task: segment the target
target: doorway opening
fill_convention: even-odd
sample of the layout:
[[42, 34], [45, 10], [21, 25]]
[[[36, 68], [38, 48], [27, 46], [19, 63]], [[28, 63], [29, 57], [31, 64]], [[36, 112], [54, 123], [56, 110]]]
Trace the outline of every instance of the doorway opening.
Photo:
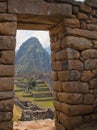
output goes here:
[[51, 55], [50, 47], [50, 43], [49, 32], [47, 31], [35, 31], [21, 30], [17, 30], [16, 41], [16, 48], [15, 69], [14, 88], [14, 99], [15, 103], [14, 108], [14, 116], [13, 120], [16, 121], [20, 121], [18, 120], [25, 121], [30, 121], [34, 120], [50, 118], [50, 119], [54, 119], [54, 108], [53, 104], [52, 87], [51, 68], [50, 53]]

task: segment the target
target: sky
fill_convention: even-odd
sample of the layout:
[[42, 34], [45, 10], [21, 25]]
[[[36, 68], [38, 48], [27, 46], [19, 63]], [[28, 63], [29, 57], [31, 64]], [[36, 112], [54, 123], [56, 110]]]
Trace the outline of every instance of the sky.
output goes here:
[[[49, 35], [49, 31], [36, 31], [22, 30], [17, 30], [16, 41], [16, 52], [22, 44], [24, 42], [29, 38], [32, 37], [37, 37], [44, 48], [46, 48], [50, 46], [50, 40]], [[77, 1], [85, 1], [83, 0], [74, 0]]]
[[37, 37], [44, 48], [46, 48], [50, 46], [50, 40], [49, 35], [49, 31], [36, 31], [22, 30], [17, 30], [16, 39], [16, 49], [17, 51], [22, 44], [24, 42], [31, 37]]

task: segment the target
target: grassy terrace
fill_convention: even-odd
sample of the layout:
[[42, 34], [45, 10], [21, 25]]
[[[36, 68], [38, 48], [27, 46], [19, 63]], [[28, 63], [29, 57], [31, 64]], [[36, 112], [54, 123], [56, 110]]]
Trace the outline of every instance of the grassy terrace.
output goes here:
[[[15, 92], [15, 93], [20, 100], [26, 101], [30, 101], [34, 104], [36, 104], [41, 107], [44, 108], [53, 108], [53, 104], [52, 97], [47, 97], [43, 98], [39, 97], [41, 98], [34, 98], [32, 97], [32, 93], [37, 93], [37, 92], [33, 91], [31, 93], [27, 93], [22, 89], [15, 86], [14, 85], [14, 90], [19, 90]], [[44, 92], [39, 92], [40, 93], [48, 93], [48, 91]], [[39, 87], [43, 86], [44, 85], [39, 85]]]

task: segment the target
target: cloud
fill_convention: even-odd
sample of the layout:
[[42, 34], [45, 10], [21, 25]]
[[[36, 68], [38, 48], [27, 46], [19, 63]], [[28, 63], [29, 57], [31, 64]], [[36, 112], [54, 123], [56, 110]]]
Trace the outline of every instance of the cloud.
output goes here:
[[33, 37], [37, 37], [44, 48], [48, 47], [49, 45], [50, 47], [50, 40], [49, 35], [49, 31], [36, 31], [22, 30], [17, 30], [16, 41], [16, 49], [17, 51], [24, 41], [25, 42], [28, 38]]

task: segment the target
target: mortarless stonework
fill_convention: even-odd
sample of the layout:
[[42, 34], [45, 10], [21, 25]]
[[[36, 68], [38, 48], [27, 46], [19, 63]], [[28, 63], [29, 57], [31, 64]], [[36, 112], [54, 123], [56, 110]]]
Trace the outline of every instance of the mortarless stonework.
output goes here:
[[[36, 0], [29, 0], [30, 4], [25, 0], [25, 4], [23, 6], [23, 1], [19, 3], [22, 0], [18, 0], [18, 1], [14, 10], [15, 3], [11, 0], [0, 0], [0, 130], [13, 130], [12, 116], [13, 116], [13, 100], [14, 72], [15, 46], [15, 38], [17, 29], [38, 29], [49, 30], [50, 34], [51, 42], [51, 62], [52, 68], [53, 88], [53, 92], [55, 112], [55, 120], [56, 130], [72, 130], [76, 128], [81, 125], [90, 121], [97, 120], [97, 7], [93, 3], [93, 1], [89, 4], [88, 0], [84, 3], [80, 3], [71, 1], [72, 2], [66, 2], [66, 0], [62, 0], [60, 5], [59, 1], [50, 1], [53, 3], [40, 2], [34, 6]], [[30, 5], [31, 4], [35, 7], [34, 11]], [[58, 2], [57, 5], [52, 2]], [[51, 11], [53, 7], [54, 12]], [[63, 12], [67, 10], [69, 12]], [[45, 5], [43, 9], [43, 5]]]

